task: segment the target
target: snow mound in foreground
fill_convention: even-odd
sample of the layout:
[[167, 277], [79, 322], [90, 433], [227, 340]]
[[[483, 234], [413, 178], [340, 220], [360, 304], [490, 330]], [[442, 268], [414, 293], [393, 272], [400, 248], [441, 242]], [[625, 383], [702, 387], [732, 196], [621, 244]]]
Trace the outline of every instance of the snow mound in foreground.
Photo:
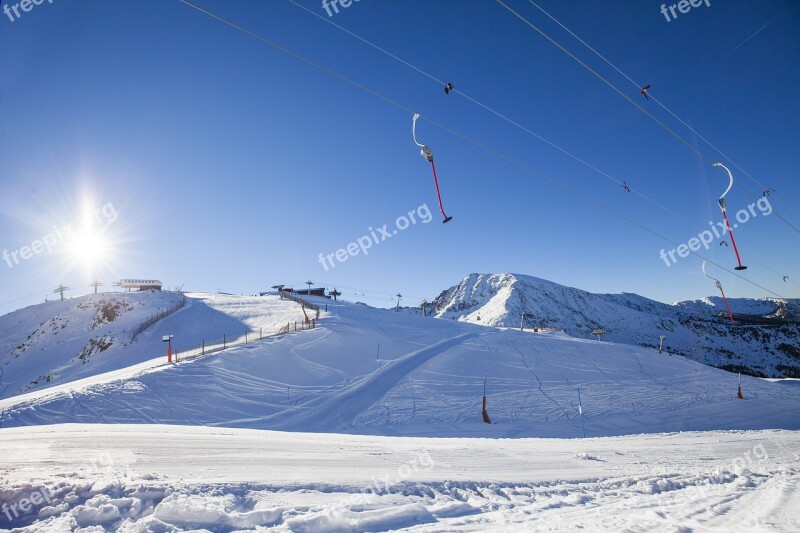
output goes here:
[[435, 531], [638, 530], [796, 530], [800, 509], [790, 503], [800, 495], [800, 433], [786, 431], [693, 433], [565, 440], [533, 439], [440, 439], [308, 434], [168, 426], [115, 426], [96, 425], [0, 429], [0, 438], [8, 438], [0, 464], [0, 527], [25, 527], [27, 531], [193, 531], [257, 531], [263, 528], [299, 532]]

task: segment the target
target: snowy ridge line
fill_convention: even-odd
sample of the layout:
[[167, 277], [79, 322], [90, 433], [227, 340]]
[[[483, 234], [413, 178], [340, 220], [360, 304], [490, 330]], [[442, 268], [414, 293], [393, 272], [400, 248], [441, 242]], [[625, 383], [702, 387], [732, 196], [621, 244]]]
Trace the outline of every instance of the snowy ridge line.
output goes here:
[[201, 355], [204, 340], [207, 348], [219, 343], [223, 349], [227, 342], [247, 333], [246, 342], [271, 334], [294, 329], [294, 321], [304, 319], [301, 311], [291, 302], [281, 302], [276, 295], [257, 297], [234, 297], [204, 293], [185, 294], [186, 303], [180, 310], [157, 321], [131, 341], [131, 331], [146, 320], [178, 304], [184, 295], [173, 292], [138, 292], [134, 293], [105, 293], [30, 306], [0, 317], [0, 399], [44, 389], [146, 362], [160, 354], [166, 355], [167, 348], [161, 339], [172, 334], [172, 349], [184, 356], [194, 355], [188, 349], [198, 347]]
[[659, 335], [665, 335], [663, 354], [678, 355], [712, 366], [762, 377], [793, 377], [792, 366], [800, 368], [797, 363], [796, 338], [800, 331], [800, 299], [736, 298], [728, 300], [738, 325], [731, 326], [726, 314], [724, 319], [717, 316], [725, 310], [720, 296], [667, 304], [632, 294], [595, 294], [530, 276], [515, 274], [485, 274], [476, 273], [465, 277], [460, 283], [442, 292], [434, 301], [438, 317], [494, 327], [519, 328], [521, 313], [525, 313], [526, 326], [556, 326], [572, 337], [570, 342], [576, 344], [577, 338], [588, 338], [595, 328], [605, 329], [603, 340], [632, 346], [659, 349]]
[[[2, 427], [3, 411], [23, 403], [30, 403], [34, 405], [53, 399], [59, 396], [82, 392], [92, 387], [120, 382], [136, 378], [145, 374], [170, 368], [174, 365], [166, 361], [163, 355], [135, 365], [69, 382], [44, 389], [10, 397], [5, 399], [0, 399], [0, 427]], [[198, 347], [174, 352], [175, 364], [186, 362], [241, 346], [250, 344], [298, 331], [297, 322], [294, 322], [294, 330], [291, 329], [291, 323], [265, 335], [262, 328], [254, 329], [230, 340], [224, 337], [220, 340], [213, 340], [209, 343], [204, 342]], [[316, 320], [311, 320], [308, 325], [301, 322], [300, 331], [316, 328]]]
[[[450, 320], [425, 319], [343, 302], [328, 302], [329, 314], [320, 330], [305, 336], [283, 336], [268, 342], [238, 347], [225, 356], [205, 358], [119, 382], [33, 404], [21, 404], [4, 412], [3, 427], [75, 423], [154, 423], [391, 435], [507, 437], [578, 437], [582, 434], [577, 403], [577, 386], [583, 403], [586, 435], [594, 436], [693, 430], [800, 428], [800, 389], [747, 377], [741, 382], [746, 401], [736, 399], [738, 376], [692, 361], [633, 346], [483, 327]], [[216, 296], [206, 301], [246, 324], [268, 328], [300, 311], [292, 303], [270, 298]], [[480, 414], [481, 387], [485, 373], [489, 377], [488, 408], [494, 424], [483, 424]], [[622, 297], [646, 310], [643, 298]], [[188, 329], [175, 331], [183, 338], [192, 338]], [[565, 296], [562, 306], [573, 301]], [[538, 293], [548, 293], [543, 284]], [[191, 328], [202, 331], [194, 321]]]
[[[135, 378], [152, 371], [164, 370], [174, 365], [165, 361], [165, 356], [159, 356], [148, 361], [119, 370], [109, 372], [70, 382], [45, 389], [0, 400], [0, 410], [4, 410], [19, 404], [28, 402], [37, 403], [65, 394], [82, 391], [93, 386], [109, 384]], [[214, 344], [209, 344], [196, 348], [174, 353], [176, 359], [175, 364], [186, 362], [248, 344], [252, 344], [258, 341], [280, 336], [290, 332], [287, 325], [276, 332], [257, 338], [246, 333], [240, 337]], [[301, 328], [301, 332], [304, 329], [313, 329], [313, 327]], [[0, 416], [0, 427], [2, 427], [2, 416]], [[254, 335], [260, 333], [257, 331], [251, 331]]]
[[[0, 317], [0, 363], [3, 369], [3, 383], [0, 387], [0, 398], [32, 391], [141, 363], [161, 352], [161, 342], [154, 342], [154, 335], [148, 331], [132, 342], [131, 331], [146, 318], [178, 303], [182, 296], [177, 293], [164, 291], [127, 293], [119, 292], [92, 294], [59, 301], [52, 301], [26, 307]], [[163, 328], [163, 321], [154, 328]], [[173, 319], [165, 318], [167, 324]]]

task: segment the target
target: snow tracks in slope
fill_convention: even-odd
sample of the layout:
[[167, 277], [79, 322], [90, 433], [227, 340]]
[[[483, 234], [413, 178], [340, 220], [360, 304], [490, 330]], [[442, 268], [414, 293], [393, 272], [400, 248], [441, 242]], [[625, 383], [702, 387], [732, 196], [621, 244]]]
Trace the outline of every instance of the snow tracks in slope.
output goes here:
[[321, 404], [313, 407], [286, 423], [279, 425], [279, 429], [307, 431], [334, 431], [347, 426], [362, 413], [388, 393], [395, 386], [412, 372], [433, 358], [479, 335], [474, 332], [457, 336], [416, 351], [383, 366], [352, 387], [326, 400]]

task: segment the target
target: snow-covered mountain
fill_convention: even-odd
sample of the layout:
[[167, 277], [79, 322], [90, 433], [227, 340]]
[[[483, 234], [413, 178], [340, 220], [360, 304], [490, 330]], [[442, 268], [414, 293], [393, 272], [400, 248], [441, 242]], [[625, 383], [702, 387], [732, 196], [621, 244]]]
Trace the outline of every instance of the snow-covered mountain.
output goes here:
[[[49, 302], [25, 308], [0, 317], [0, 398], [18, 394], [57, 382], [61, 382], [104, 371], [105, 363], [133, 342], [133, 330], [155, 313], [180, 306], [182, 295], [168, 292], [145, 292], [141, 293], [109, 293]], [[130, 361], [124, 364], [131, 364], [138, 361]]]
[[668, 305], [633, 294], [595, 294], [529, 276], [514, 274], [473, 274], [466, 277], [457, 285], [441, 293], [432, 304], [436, 316], [490, 326], [519, 328], [523, 312], [526, 328], [543, 327], [558, 328], [575, 337], [591, 338], [593, 330], [604, 329], [602, 340], [658, 348], [661, 335], [665, 336], [664, 346], [669, 353], [679, 354], [708, 365], [764, 377], [800, 377], [800, 300], [758, 299], [734, 299], [728, 300], [738, 322], [734, 327], [727, 318], [721, 298], [711, 297]]
[[[267, 335], [289, 321], [302, 320], [302, 314], [296, 306], [271, 305], [256, 297], [235, 297], [202, 293], [185, 295], [172, 292], [149, 291], [129, 293], [104, 293], [34, 305], [0, 317], [0, 399], [46, 388], [143, 363], [157, 358], [159, 364], [165, 351], [161, 335], [174, 335], [173, 346], [177, 349], [193, 348], [205, 340], [237, 337], [247, 331], [262, 329]], [[170, 311], [174, 312], [135, 335], [148, 320]]]
[[[151, 367], [134, 367], [0, 400], [0, 427], [66, 423], [179, 424], [320, 432], [368, 433], [381, 435], [514, 437], [519, 436], [575, 437], [582, 434], [582, 419], [587, 435], [613, 435], [660, 431], [785, 428], [800, 428], [800, 390], [748, 376], [741, 382], [747, 402], [736, 399], [737, 376], [679, 356], [660, 354], [655, 349], [571, 337], [560, 333], [536, 334], [454, 321], [420, 317], [343, 302], [311, 298], [325, 309], [313, 330], [268, 338], [195, 359], [168, 365], [162, 356]], [[201, 336], [207, 327], [197, 310], [214, 305], [217, 313], [244, 313], [261, 322], [302, 311], [299, 304], [276, 297], [187, 296], [188, 306], [164, 320], [177, 339]], [[481, 409], [484, 375], [488, 376], [487, 393], [492, 425], [483, 424]], [[116, 363], [142, 357], [140, 344], [126, 345]]]
[[[148, 356], [166, 331], [179, 340], [215, 336], [230, 326], [254, 328], [302, 316], [300, 304], [276, 296], [250, 297], [189, 294], [184, 308], [151, 326], [134, 341], [93, 355], [81, 369], [103, 361], [118, 371], [42, 386], [0, 402], [0, 530], [53, 531], [369, 531], [532, 531], [531, 522], [563, 525], [562, 530], [638, 530], [731, 529], [769, 524], [782, 531], [797, 530], [796, 489], [800, 480], [800, 386], [746, 376], [741, 380], [745, 400], [737, 399], [737, 375], [650, 348], [578, 338], [555, 332], [535, 334], [310, 298], [324, 310], [315, 329], [262, 339], [170, 365], [164, 358], [124, 367]], [[60, 312], [68, 325], [52, 335], [47, 345], [72, 336], [84, 339], [102, 304], [93, 298], [68, 301]], [[15, 317], [21, 338], [59, 306], [23, 311]], [[5, 372], [24, 373], [38, 358], [30, 347]], [[484, 424], [481, 414], [485, 375], [488, 410], [493, 424]], [[158, 295], [135, 295], [147, 309]], [[120, 317], [111, 322], [118, 329], [128, 319]], [[39, 317], [25, 323], [26, 312]], [[520, 437], [568, 437], [559, 440]]]

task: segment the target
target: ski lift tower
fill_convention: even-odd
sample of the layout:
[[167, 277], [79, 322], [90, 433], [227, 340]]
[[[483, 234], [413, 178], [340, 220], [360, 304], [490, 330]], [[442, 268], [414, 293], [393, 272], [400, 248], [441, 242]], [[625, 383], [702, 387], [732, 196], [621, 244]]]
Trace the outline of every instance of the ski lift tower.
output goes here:
[[534, 317], [535, 316], [531, 313], [525, 312], [521, 312], [521, 320], [520, 331], [524, 331], [524, 320], [527, 318], [530, 322]]
[[62, 283], [61, 285], [52, 292], [55, 293], [59, 293], [61, 301], [65, 300], [64, 299], [64, 292], [70, 290], [69, 287], [65, 287]]

